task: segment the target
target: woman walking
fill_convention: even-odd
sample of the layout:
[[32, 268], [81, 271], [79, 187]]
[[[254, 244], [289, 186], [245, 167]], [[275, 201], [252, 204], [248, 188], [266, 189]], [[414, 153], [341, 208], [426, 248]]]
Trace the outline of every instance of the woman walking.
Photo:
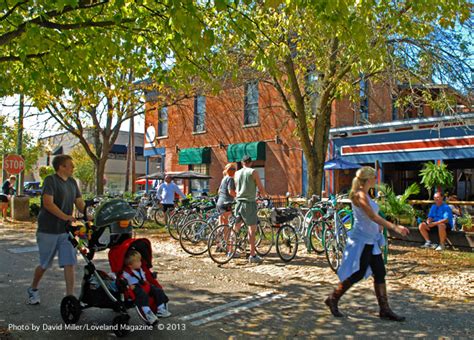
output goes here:
[[223, 173], [224, 177], [221, 182], [218, 192], [217, 210], [221, 214], [219, 217], [219, 225], [228, 224], [228, 218], [232, 211], [232, 205], [234, 201], [234, 197], [236, 196], [234, 176], [236, 171], [236, 167], [237, 167], [235, 163], [228, 163], [225, 167]]
[[403, 226], [394, 224], [384, 219], [378, 215], [379, 207], [369, 196], [369, 189], [375, 187], [376, 175], [375, 169], [368, 167], [362, 167], [357, 171], [356, 176], [353, 180], [350, 196], [352, 203], [354, 222], [352, 230], [350, 231], [341, 266], [338, 271], [340, 282], [335, 290], [328, 297], [325, 301], [331, 312], [336, 317], [344, 316], [338, 309], [338, 302], [343, 295], [350, 287], [363, 278], [367, 278], [371, 273], [374, 277], [374, 288], [380, 309], [379, 316], [383, 319], [395, 321], [404, 321], [405, 317], [399, 316], [391, 310], [388, 303], [385, 279], [386, 272], [381, 249], [385, 243], [380, 226], [386, 227], [404, 236], [408, 234], [409, 230]]

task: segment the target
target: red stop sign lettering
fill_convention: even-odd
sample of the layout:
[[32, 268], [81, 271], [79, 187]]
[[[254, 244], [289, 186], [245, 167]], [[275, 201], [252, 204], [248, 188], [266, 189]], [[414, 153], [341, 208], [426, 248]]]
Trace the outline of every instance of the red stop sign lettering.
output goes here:
[[4, 158], [3, 167], [6, 172], [10, 174], [18, 174], [20, 173], [24, 170], [25, 166], [24, 158], [18, 155], [9, 154], [11, 155], [6, 155]]

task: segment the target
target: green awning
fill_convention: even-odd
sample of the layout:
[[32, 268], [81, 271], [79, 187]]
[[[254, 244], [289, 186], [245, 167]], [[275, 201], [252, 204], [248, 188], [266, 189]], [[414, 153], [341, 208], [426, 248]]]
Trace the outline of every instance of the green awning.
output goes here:
[[227, 157], [229, 162], [240, 162], [244, 155], [249, 155], [253, 161], [258, 160], [266, 160], [266, 154], [265, 150], [266, 144], [265, 142], [250, 142], [252, 143], [247, 143], [233, 144], [229, 145], [227, 151]]
[[209, 164], [211, 161], [211, 148], [207, 147], [201, 148], [193, 148], [181, 149], [179, 152], [179, 165], [202, 164]]

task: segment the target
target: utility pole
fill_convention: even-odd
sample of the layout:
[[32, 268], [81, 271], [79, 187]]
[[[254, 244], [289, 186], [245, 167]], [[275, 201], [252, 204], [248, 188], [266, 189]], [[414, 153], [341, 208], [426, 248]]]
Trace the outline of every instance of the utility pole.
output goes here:
[[[17, 154], [21, 156], [22, 156], [22, 152], [23, 146], [22, 148], [23, 140], [23, 133], [24, 127], [23, 123], [24, 119], [24, 95], [20, 93], [19, 111], [18, 122], [17, 145]], [[19, 178], [16, 182], [16, 192], [19, 197], [23, 194], [24, 176], [24, 170], [19, 174]]]

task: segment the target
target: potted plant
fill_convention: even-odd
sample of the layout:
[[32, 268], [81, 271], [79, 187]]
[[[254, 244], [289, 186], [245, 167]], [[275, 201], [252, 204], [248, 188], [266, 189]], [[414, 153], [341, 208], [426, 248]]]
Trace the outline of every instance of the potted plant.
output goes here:
[[472, 218], [473, 217], [469, 214], [467, 213], [462, 216], [457, 218], [457, 222], [462, 226], [462, 230], [466, 232], [474, 232], [474, 228]]
[[444, 189], [452, 186], [454, 179], [452, 172], [448, 170], [446, 164], [441, 164], [437, 165], [432, 162], [424, 163], [423, 168], [420, 172], [420, 175], [422, 178], [421, 182], [428, 191], [430, 200], [432, 196], [432, 189], [435, 188], [440, 189]]
[[380, 184], [377, 189], [381, 198], [379, 203], [380, 209], [388, 219], [398, 224], [412, 225], [415, 218], [415, 210], [408, 202], [409, 196], [418, 194], [420, 191], [420, 186], [416, 183], [414, 183], [408, 187], [402, 195], [397, 196], [392, 189], [392, 188], [385, 184]]

